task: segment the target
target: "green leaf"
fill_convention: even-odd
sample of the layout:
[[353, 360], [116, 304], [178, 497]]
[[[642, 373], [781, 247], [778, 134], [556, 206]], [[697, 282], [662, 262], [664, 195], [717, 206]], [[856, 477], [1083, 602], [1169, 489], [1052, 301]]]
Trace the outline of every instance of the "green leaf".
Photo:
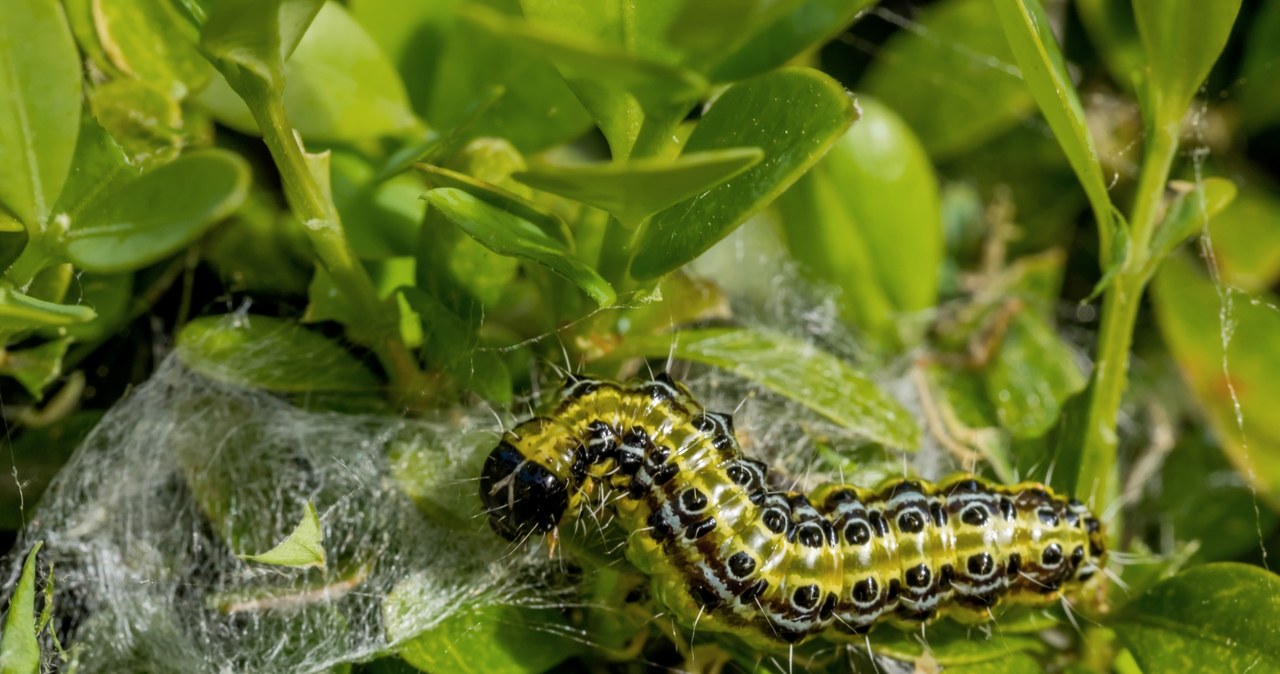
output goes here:
[[291, 321], [255, 315], [226, 317], [210, 316], [196, 319], [184, 325], [177, 335], [177, 353], [186, 366], [207, 377], [235, 385], [288, 393], [329, 392], [367, 392], [380, 388], [380, 382], [340, 345], [317, 333], [303, 328]]
[[83, 114], [71, 170], [54, 212], [58, 214], [65, 214], [72, 223], [78, 221], [83, 209], [94, 202], [101, 196], [112, 192], [139, 175], [140, 169], [130, 165], [123, 149], [90, 114]]
[[[1237, 194], [1237, 187], [1228, 179], [1209, 177], [1200, 181], [1189, 191], [1179, 196], [1169, 207], [1163, 220], [1154, 234], [1151, 245], [1152, 252], [1148, 274], [1153, 273], [1165, 256], [1189, 237], [1206, 229], [1217, 216], [1231, 205]], [[1280, 227], [1275, 227], [1273, 222], [1273, 229], [1280, 234]]]
[[857, 115], [849, 95], [839, 84], [820, 72], [790, 67], [738, 83], [724, 92], [696, 127], [682, 151], [687, 154], [741, 147], [759, 147], [764, 151], [765, 159], [728, 182], [661, 211], [642, 229], [630, 273], [639, 280], [653, 279], [691, 261], [777, 197], [823, 156]]
[[[398, 74], [375, 43], [338, 2], [329, 2], [321, 9], [284, 66], [275, 87], [286, 81], [283, 97], [288, 118], [298, 132], [309, 140], [350, 141], [392, 134], [414, 128], [419, 125], [409, 106], [407, 95]], [[221, 122], [246, 133], [258, 133], [257, 126], [244, 100], [228, 87], [229, 79], [225, 82], [216, 80], [197, 99]]]
[[326, 556], [323, 544], [323, 534], [319, 519], [313, 503], [308, 501], [302, 518], [292, 532], [276, 546], [263, 553], [238, 555], [241, 559], [279, 566], [299, 568], [315, 567], [324, 568], [326, 564]]
[[[1210, 217], [1209, 225], [1210, 241], [1222, 278], [1228, 283], [1248, 292], [1263, 291], [1280, 280], [1280, 191], [1275, 184], [1259, 176], [1233, 175], [1233, 180], [1241, 180], [1238, 197], [1218, 213], [1214, 213], [1212, 192], [1206, 191]], [[1204, 181], [1206, 186], [1220, 179], [1210, 178]], [[1203, 220], [1196, 213], [1195, 224], [1203, 224]]]
[[1073, 5], [1093, 44], [1110, 72], [1113, 82], [1129, 90], [1138, 83], [1139, 74], [1146, 60], [1138, 35], [1131, 3], [1108, 0], [1077, 0]]
[[[466, 21], [454, 20], [454, 6], [461, 3], [456, 0], [425, 3], [414, 0], [364, 0], [355, 5], [356, 18], [386, 22], [389, 14], [400, 30], [411, 30], [408, 37], [391, 36], [386, 28], [370, 29], [399, 65], [415, 109], [437, 129], [461, 130], [459, 142], [485, 136], [505, 138], [524, 152], [533, 152], [571, 140], [589, 129], [592, 119], [551, 62], [526, 52], [501, 36]], [[495, 91], [502, 95], [493, 101]]]
[[[1155, 277], [1154, 309], [1166, 343], [1225, 454], [1263, 500], [1280, 510], [1280, 417], [1270, 412], [1280, 406], [1280, 379], [1273, 374], [1280, 371], [1280, 350], [1276, 349], [1276, 335], [1280, 335], [1280, 314], [1271, 308], [1280, 304], [1274, 295], [1261, 295], [1254, 302], [1223, 287], [1230, 298], [1230, 309], [1224, 307], [1219, 288], [1184, 255], [1171, 255]], [[1224, 358], [1223, 339], [1230, 340]], [[1221, 325], [1223, 320], [1230, 321], [1226, 329]]]
[[86, 272], [77, 275], [69, 294], [77, 299], [79, 304], [93, 309], [96, 315], [93, 321], [59, 328], [60, 333], [80, 342], [93, 341], [110, 336], [122, 327], [132, 308], [133, 274], [98, 274]]
[[589, 295], [601, 306], [612, 305], [616, 299], [615, 291], [598, 273], [572, 256], [564, 244], [551, 237], [531, 222], [514, 214], [501, 210], [466, 192], [456, 188], [437, 188], [428, 192], [426, 197], [429, 203], [447, 218], [489, 249], [500, 255], [530, 259], [571, 281]]
[[[628, 156], [644, 125], [651, 122], [657, 130], [667, 128], [682, 118], [689, 107], [706, 90], [707, 82], [694, 71], [629, 51], [621, 41], [605, 41], [616, 36], [593, 35], [592, 26], [585, 32], [573, 31], [575, 24], [565, 25], [544, 13], [541, 21], [522, 21], [476, 5], [468, 5], [461, 15], [469, 22], [485, 29], [533, 55], [553, 62], [587, 109], [591, 112], [608, 140], [616, 159]], [[572, 7], [564, 2], [539, 7], [558, 11], [562, 7]], [[582, 19], [585, 15], [578, 13], [574, 18]]]
[[1147, 57], [1146, 98], [1142, 101], [1156, 128], [1176, 130], [1194, 97], [1226, 43], [1241, 5], [1241, 0], [1216, 0], [1212, 2], [1183, 2], [1171, 3], [1164, 0], [1132, 0], [1136, 22]]
[[1178, 542], [1198, 543], [1193, 559], [1200, 562], [1241, 558], [1258, 551], [1277, 522], [1277, 515], [1268, 508], [1258, 508], [1258, 500], [1253, 488], [1237, 475], [1209, 434], [1200, 432], [1180, 433], [1176, 445], [1165, 459], [1159, 478], [1159, 494], [1152, 512], [1161, 526], [1175, 531]]
[[545, 233], [571, 248], [573, 241], [572, 235], [563, 219], [526, 198], [502, 187], [460, 172], [426, 164], [419, 164], [414, 167], [426, 176], [427, 182], [435, 187], [447, 187], [460, 189], [496, 208], [509, 212], [534, 224]]
[[384, 181], [375, 180], [375, 167], [359, 154], [345, 150], [337, 150], [330, 153], [331, 187], [334, 203], [340, 213], [344, 231], [357, 255], [365, 260], [395, 257], [411, 250], [416, 239], [426, 208], [421, 198], [423, 190], [422, 181], [413, 175], [395, 175]]
[[538, 189], [579, 201], [609, 212], [625, 224], [634, 224], [653, 213], [702, 193], [738, 175], [760, 161], [764, 154], [756, 148], [734, 148], [722, 150], [686, 154], [674, 159], [659, 158], [641, 159], [625, 163], [549, 164], [513, 175], [517, 180]]
[[1003, 337], [1000, 349], [987, 371], [985, 378], [987, 393], [1001, 423], [1014, 437], [1023, 438], [1039, 437], [1052, 428], [1057, 420], [1066, 401], [1085, 387], [1087, 381], [1076, 362], [1074, 353], [1042, 318], [1031, 311], [1019, 311], [1011, 321]]
[[[468, 607], [452, 614], [429, 631], [409, 638], [398, 647], [397, 654], [407, 662], [423, 671], [454, 672], [461, 674], [535, 674], [545, 671], [567, 658], [584, 651], [584, 645], [568, 636], [573, 632], [559, 612], [551, 609], [489, 604]], [[397, 599], [401, 596], [394, 592], [388, 598], [385, 611], [392, 614], [416, 610]], [[387, 618], [391, 640], [396, 641], [395, 618]]]
[[876, 58], [860, 83], [861, 89], [880, 100], [901, 115], [918, 136], [935, 161], [961, 155], [1009, 129], [1034, 110], [1035, 101], [1013, 65], [1014, 58], [989, 0], [954, 0], [928, 5], [912, 18], [912, 30], [897, 31], [879, 50], [892, 58]]
[[40, 670], [40, 653], [35, 626], [36, 615], [34, 605], [37, 555], [44, 541], [37, 541], [27, 555], [19, 581], [10, 599], [3, 632], [0, 636], [0, 674], [38, 674]]
[[284, 86], [284, 62], [292, 54], [314, 19], [326, 4], [324, 0], [220, 0], [209, 11], [201, 31], [201, 48], [237, 91], [256, 82], [279, 95]]
[[[1043, 643], [1036, 636], [1011, 633], [1002, 627], [997, 633], [986, 638], [966, 627], [953, 622], [941, 622], [929, 627], [927, 644], [921, 642], [913, 633], [887, 629], [871, 642], [870, 648], [878, 654], [909, 662], [929, 657], [948, 672], [960, 672], [968, 674], [1039, 672], [1043, 671], [1025, 652], [1043, 650]], [[1033, 667], [1027, 670], [1020, 658], [1030, 659]], [[1003, 623], [1003, 615], [997, 610], [997, 618]]]
[[179, 101], [169, 93], [148, 82], [129, 79], [119, 79], [91, 88], [89, 96], [90, 111], [95, 119], [124, 151], [130, 163], [144, 169], [163, 164], [177, 157], [188, 140], [184, 136], [182, 113]]
[[[817, 48], [845, 30], [858, 14], [877, 0], [806, 0], [778, 18], [760, 27], [753, 35], [722, 62], [713, 67], [711, 79], [717, 82], [734, 81], [759, 74], [782, 65], [808, 50]], [[686, 3], [686, 7], [693, 7], [698, 3]]]
[[780, 334], [745, 329], [727, 328], [682, 331], [674, 334], [648, 335], [625, 340], [619, 348], [620, 352], [651, 357], [675, 357], [713, 365], [736, 373], [788, 398], [803, 404], [838, 424], [861, 433], [871, 440], [910, 451], [917, 449], [920, 441], [920, 430], [914, 418], [869, 377], [846, 362], [810, 344]]
[[8, 208], [30, 230], [46, 223], [66, 180], [75, 150], [80, 117], [82, 76], [79, 55], [61, 6], [56, 0], [24, 0], [20, 2], [7, 2], [0, 6], [0, 159], [0, 205]]
[[1280, 671], [1280, 651], [1276, 646], [1280, 641], [1280, 577], [1261, 568], [1237, 563], [1220, 563], [1193, 568], [1157, 584], [1125, 607], [1111, 624], [1144, 672], [1171, 672], [1204, 670], [1243, 672]]
[[71, 224], [66, 236], [66, 252], [69, 259], [82, 269], [101, 272], [113, 272], [135, 269], [163, 258], [191, 243], [211, 225], [232, 213], [245, 200], [250, 176], [248, 165], [239, 155], [225, 150], [205, 150], [186, 155], [152, 171], [98, 199], [85, 209], [84, 218]]
[[88, 307], [66, 305], [43, 301], [6, 287], [0, 286], [0, 331], [13, 332], [36, 328], [67, 326], [92, 320], [96, 313]]
[[29, 235], [25, 226], [5, 212], [0, 209], [0, 274], [8, 270], [24, 251], [30, 239]]
[[1102, 241], [1109, 242], [1114, 228], [1112, 205], [1095, 144], [1089, 130], [1086, 118], [1055, 37], [1051, 32], [1049, 20], [1038, 0], [993, 0], [1011, 50], [1023, 77], [1053, 133], [1088, 196]]
[[182, 17], [171, 2], [160, 0], [114, 0], [104, 2], [94, 1], [95, 36], [106, 57], [121, 74], [137, 79], [168, 93], [180, 100], [190, 92], [202, 89], [213, 75], [213, 69], [196, 47], [197, 35], [191, 24]]
[[865, 97], [858, 100], [862, 116], [814, 169], [779, 199], [781, 226], [792, 254], [815, 278], [840, 288], [846, 317], [855, 325], [888, 344], [898, 339], [891, 314], [918, 311], [935, 305], [943, 247], [943, 236], [937, 180], [930, 161], [912, 132], [888, 107]]
[[30, 348], [5, 351], [0, 359], [0, 373], [14, 378], [37, 400], [42, 399], [44, 391], [62, 372], [62, 360], [71, 342], [70, 338], [61, 338], [52, 340]]

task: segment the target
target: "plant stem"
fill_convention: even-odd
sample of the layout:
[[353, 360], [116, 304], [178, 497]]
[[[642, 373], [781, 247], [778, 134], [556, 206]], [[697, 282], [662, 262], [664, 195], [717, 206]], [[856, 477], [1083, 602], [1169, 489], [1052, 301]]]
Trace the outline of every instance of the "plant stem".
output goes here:
[[321, 263], [353, 312], [356, 323], [348, 327], [353, 337], [371, 347], [390, 377], [393, 390], [402, 400], [417, 397], [421, 392], [416, 390], [424, 378], [408, 348], [399, 336], [398, 315], [395, 306], [380, 302], [371, 279], [356, 257], [343, 231], [339, 214], [324, 181], [328, 180], [327, 165], [308, 159], [289, 121], [280, 96], [267, 94], [261, 97], [262, 105], [250, 105], [281, 176], [286, 199], [300, 221]]
[[1178, 145], [1177, 125], [1163, 124], [1151, 135], [1152, 143], [1146, 154], [1130, 222], [1131, 232], [1129, 246], [1120, 271], [1106, 292], [1095, 360], [1095, 373], [1085, 423], [1084, 439], [1075, 486], [1076, 494], [1089, 495], [1100, 509], [1105, 509], [1116, 495], [1115, 467], [1117, 443], [1117, 416], [1127, 384], [1129, 356], [1136, 319], [1147, 280], [1146, 269], [1151, 252], [1149, 246], [1159, 221], [1157, 217]]

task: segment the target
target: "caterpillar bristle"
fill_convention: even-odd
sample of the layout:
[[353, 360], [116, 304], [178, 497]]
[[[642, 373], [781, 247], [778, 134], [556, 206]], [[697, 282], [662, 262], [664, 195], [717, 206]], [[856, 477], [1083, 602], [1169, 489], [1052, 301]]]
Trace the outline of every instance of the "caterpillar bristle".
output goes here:
[[742, 456], [730, 414], [704, 411], [685, 387], [663, 372], [648, 380], [623, 384], [577, 376], [568, 378], [553, 414], [532, 418], [507, 432], [485, 462], [479, 492], [493, 530], [509, 540], [554, 533], [562, 521], [579, 515], [592, 488], [611, 492], [598, 498], [627, 532], [627, 557], [652, 578], [656, 599], [687, 627], [733, 633], [764, 648], [799, 643], [817, 635], [854, 642], [881, 623], [912, 627], [945, 615], [969, 622], [989, 621], [994, 606], [1007, 602], [1049, 605], [1105, 570], [1106, 547], [1100, 520], [1078, 501], [1064, 499], [1042, 484], [995, 485], [966, 474], [934, 484], [912, 479], [891, 480], [872, 490], [844, 484], [826, 485], [809, 494], [768, 490], [766, 464]]

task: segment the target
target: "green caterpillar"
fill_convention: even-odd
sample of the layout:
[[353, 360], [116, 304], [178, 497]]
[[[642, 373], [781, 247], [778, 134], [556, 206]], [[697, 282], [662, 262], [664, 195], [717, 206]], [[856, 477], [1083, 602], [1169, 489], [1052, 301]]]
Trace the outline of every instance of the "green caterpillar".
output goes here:
[[553, 414], [528, 420], [506, 433], [484, 464], [479, 491], [493, 529], [509, 540], [555, 531], [566, 514], [576, 515], [590, 489], [613, 489], [616, 517], [630, 534], [626, 556], [653, 580], [658, 599], [684, 623], [705, 630], [731, 632], [762, 648], [798, 642], [817, 635], [846, 640], [884, 621], [909, 626], [944, 615], [971, 622], [990, 620], [990, 608], [1003, 601], [1046, 605], [1092, 578], [1105, 565], [1105, 539], [1100, 522], [1081, 502], [1065, 500], [1041, 484], [993, 485], [967, 475], [934, 484], [898, 479], [871, 490], [843, 485], [823, 486], [810, 495], [768, 490], [765, 464], [743, 457], [729, 415], [704, 411], [685, 387], [660, 374], [655, 380], [622, 384], [574, 377]]

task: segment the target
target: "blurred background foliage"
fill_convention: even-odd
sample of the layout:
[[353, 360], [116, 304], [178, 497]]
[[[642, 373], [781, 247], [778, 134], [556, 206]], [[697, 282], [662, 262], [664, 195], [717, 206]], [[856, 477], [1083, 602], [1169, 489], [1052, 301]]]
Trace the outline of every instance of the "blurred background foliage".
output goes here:
[[[480, 400], [502, 408], [548, 378], [548, 362], [610, 376], [636, 371], [636, 357], [676, 357], [733, 371], [882, 446], [911, 451], [927, 440], [996, 480], [1045, 479], [1108, 510], [1119, 548], [1157, 561], [1123, 570], [1134, 592], [1173, 575], [1123, 611], [1098, 661], [1067, 658], [1072, 667], [1154, 672], [1178, 654], [1141, 616], [1169, 614], [1196, 627], [1213, 618], [1180, 614], [1194, 591], [1274, 625], [1277, 606], [1236, 605], [1213, 589], [1277, 586], [1246, 567], [1207, 567], [1207, 585], [1174, 574], [1185, 566], [1229, 560], [1257, 566], [1276, 543], [1280, 485], [1280, 151], [1280, 2], [920, 1], [819, 0], [607, 3], [528, 0], [282, 0], [33, 0], [0, 8], [0, 385], [12, 479], [0, 480], [0, 550], [12, 546], [43, 490], [97, 419], [175, 347], [192, 370], [322, 409], [414, 415]], [[759, 260], [784, 260], [834, 298], [858, 354], [822, 352], [821, 335], [790, 335], [734, 320], [738, 301], [773, 302]], [[592, 650], [537, 651], [538, 631], [426, 635], [484, 653], [494, 638], [535, 649], [474, 671], [538, 671], [574, 654], [580, 666], [600, 665]], [[1239, 628], [1234, 649], [1193, 651], [1193, 663], [1265, 654], [1270, 633]], [[877, 381], [909, 377], [926, 414], [915, 419]], [[400, 654], [424, 669], [452, 670], [427, 641]], [[731, 233], [738, 257], [685, 267]], [[1042, 647], [1027, 646], [993, 672], [1046, 662]], [[363, 669], [397, 672], [392, 660]]]

